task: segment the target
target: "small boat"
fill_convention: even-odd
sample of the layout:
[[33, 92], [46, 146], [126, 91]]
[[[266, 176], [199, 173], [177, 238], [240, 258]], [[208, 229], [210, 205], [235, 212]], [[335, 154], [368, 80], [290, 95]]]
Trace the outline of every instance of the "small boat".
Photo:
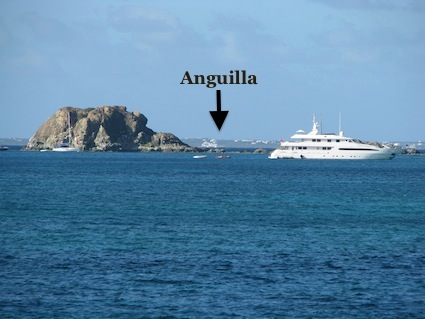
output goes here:
[[220, 155], [215, 157], [218, 159], [227, 159], [231, 157], [227, 155], [226, 155]]
[[192, 157], [195, 159], [202, 159], [208, 157], [205, 155], [196, 155]]
[[5, 146], [0, 146], [0, 151], [7, 151], [9, 148]]
[[79, 152], [80, 150], [79, 148], [73, 147], [72, 143], [71, 124], [71, 117], [69, 112], [68, 114], [68, 142], [64, 142], [60, 144], [55, 148], [52, 149], [52, 151], [57, 152]]

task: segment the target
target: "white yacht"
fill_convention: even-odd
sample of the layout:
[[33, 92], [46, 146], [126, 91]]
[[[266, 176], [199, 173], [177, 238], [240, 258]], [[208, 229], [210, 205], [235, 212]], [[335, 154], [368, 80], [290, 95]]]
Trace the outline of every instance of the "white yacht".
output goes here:
[[65, 142], [58, 145], [58, 146], [52, 149], [52, 151], [57, 152], [78, 152], [81, 150], [78, 148], [72, 147], [70, 143]]
[[71, 117], [69, 112], [68, 115], [68, 142], [64, 142], [60, 144], [55, 148], [52, 149], [52, 151], [59, 152], [79, 152], [80, 150], [79, 148], [75, 147], [74, 148], [72, 143], [71, 124]]
[[319, 133], [319, 125], [314, 115], [313, 118], [313, 128], [308, 134], [301, 130], [297, 131], [291, 138], [294, 141], [281, 141], [280, 147], [272, 152], [269, 157], [271, 159], [347, 159], [392, 159], [396, 154], [395, 150], [387, 146], [375, 145], [364, 143], [359, 140], [344, 136], [343, 132], [340, 128], [339, 136], [333, 133], [327, 134]]

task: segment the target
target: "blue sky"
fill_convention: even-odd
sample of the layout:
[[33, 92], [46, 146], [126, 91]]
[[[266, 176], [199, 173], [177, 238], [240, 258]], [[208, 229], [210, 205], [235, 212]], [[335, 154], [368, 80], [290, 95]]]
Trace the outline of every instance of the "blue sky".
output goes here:
[[[337, 132], [338, 116], [342, 112], [343, 128], [346, 135], [363, 139], [384, 141], [399, 140], [412, 141], [425, 139], [425, 0], [349, 0], [185, 1], [166, 0], [148, 1], [74, 0], [65, 1], [51, 0], [0, 0], [0, 137], [30, 137], [41, 124], [60, 107], [69, 106], [85, 108], [106, 105], [125, 105], [131, 111], [139, 111], [148, 118], [148, 126], [156, 131], [172, 132], [179, 137], [205, 137], [227, 139], [249, 138], [270, 139], [287, 138], [299, 129], [310, 130], [313, 112], [322, 116], [324, 132]], [[229, 70], [244, 70], [257, 76], [258, 85], [223, 85], [213, 89], [198, 85], [180, 85], [185, 71], [195, 74], [229, 74]], [[231, 111], [219, 133], [208, 112], [214, 109], [217, 88], [222, 90], [222, 109]]]

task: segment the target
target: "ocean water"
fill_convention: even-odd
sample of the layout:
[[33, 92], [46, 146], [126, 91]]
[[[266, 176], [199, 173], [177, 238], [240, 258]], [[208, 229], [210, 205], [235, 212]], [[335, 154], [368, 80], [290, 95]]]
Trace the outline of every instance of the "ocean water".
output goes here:
[[215, 159], [213, 155], [201, 160], [192, 159], [193, 154], [119, 153], [62, 153], [19, 152], [14, 150], [0, 153], [0, 318], [394, 318], [425, 318], [425, 156], [401, 156], [389, 161], [271, 161], [264, 155], [235, 154], [229, 159]]

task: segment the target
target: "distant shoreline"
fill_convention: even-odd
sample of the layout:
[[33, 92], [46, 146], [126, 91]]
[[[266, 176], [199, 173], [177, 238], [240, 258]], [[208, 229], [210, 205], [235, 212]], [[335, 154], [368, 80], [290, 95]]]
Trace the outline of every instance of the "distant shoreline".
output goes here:
[[[279, 147], [280, 144], [278, 140], [240, 140], [242, 139], [234, 140], [225, 140], [205, 138], [182, 138], [181, 140], [192, 147], [199, 147], [204, 149], [208, 152], [220, 152], [220, 150], [224, 150], [226, 152], [252, 152], [258, 149], [263, 149], [269, 151]], [[0, 138], [0, 146], [12, 147], [14, 149], [22, 148], [28, 144], [29, 138]], [[389, 142], [389, 144], [397, 144], [404, 149], [409, 148], [415, 148], [420, 153], [425, 153], [425, 145], [418, 140], [414, 142], [396, 141], [398, 142]]]
[[0, 138], [0, 145], [5, 146], [24, 146], [28, 143], [29, 139], [30, 138]]

